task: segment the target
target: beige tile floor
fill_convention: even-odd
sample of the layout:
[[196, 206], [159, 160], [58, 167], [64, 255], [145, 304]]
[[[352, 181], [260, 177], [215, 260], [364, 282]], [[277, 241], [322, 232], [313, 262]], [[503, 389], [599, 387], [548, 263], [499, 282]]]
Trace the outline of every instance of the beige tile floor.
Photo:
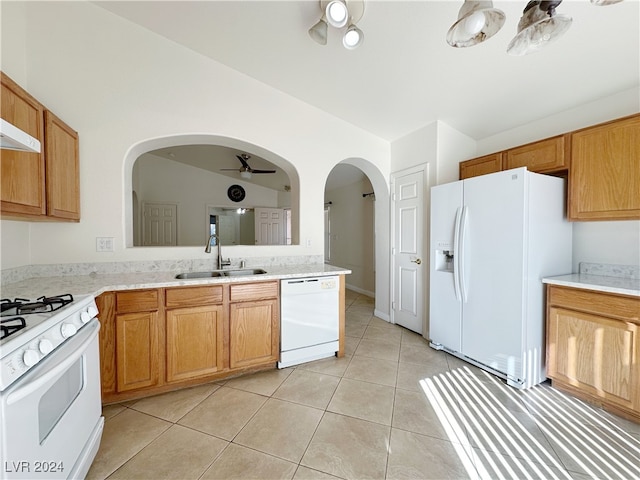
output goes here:
[[545, 478], [640, 478], [640, 427], [561, 393], [545, 384], [521, 393], [505, 385], [501, 380], [442, 352], [432, 350], [420, 336], [373, 316], [373, 299], [347, 291], [346, 357], [330, 358], [282, 370], [274, 370], [107, 407], [103, 410], [106, 421], [101, 447], [87, 478], [94, 479], [342, 479]]

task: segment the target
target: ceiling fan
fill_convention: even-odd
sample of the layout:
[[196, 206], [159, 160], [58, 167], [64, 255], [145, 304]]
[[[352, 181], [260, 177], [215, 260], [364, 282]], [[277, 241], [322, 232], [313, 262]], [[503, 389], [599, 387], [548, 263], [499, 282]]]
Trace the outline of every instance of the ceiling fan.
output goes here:
[[276, 173], [276, 170], [270, 170], [252, 169], [246, 161], [252, 157], [244, 152], [240, 155], [236, 155], [236, 158], [241, 162], [242, 166], [240, 169], [230, 168], [221, 169], [221, 171], [239, 171], [242, 178], [249, 179], [253, 173], [258, 174], [265, 174]]

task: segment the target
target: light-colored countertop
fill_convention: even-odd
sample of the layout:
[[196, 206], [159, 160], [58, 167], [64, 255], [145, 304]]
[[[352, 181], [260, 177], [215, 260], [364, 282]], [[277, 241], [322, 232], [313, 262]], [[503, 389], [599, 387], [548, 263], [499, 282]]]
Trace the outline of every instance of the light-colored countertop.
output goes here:
[[40, 277], [32, 278], [9, 284], [3, 285], [1, 294], [3, 298], [20, 297], [33, 298], [44, 295], [55, 295], [69, 293], [76, 295], [89, 294], [96, 296], [103, 292], [107, 291], [184, 286], [190, 286], [227, 283], [249, 282], [318, 276], [350, 274], [351, 270], [324, 264], [305, 264], [303, 265], [286, 265], [263, 267], [267, 274], [182, 280], [175, 279], [175, 275], [183, 272], [155, 272], [100, 274]]
[[602, 292], [626, 295], [640, 297], [640, 279], [618, 277], [580, 273], [567, 275], [543, 278], [543, 283], [584, 289]]

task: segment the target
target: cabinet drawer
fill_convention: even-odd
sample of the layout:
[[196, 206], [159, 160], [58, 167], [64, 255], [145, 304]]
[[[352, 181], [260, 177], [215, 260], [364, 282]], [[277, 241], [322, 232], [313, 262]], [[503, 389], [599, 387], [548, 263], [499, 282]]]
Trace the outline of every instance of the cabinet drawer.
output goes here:
[[142, 290], [116, 292], [116, 309], [118, 313], [141, 312], [158, 310], [158, 290], [154, 289]]
[[553, 172], [567, 169], [567, 156], [565, 156], [565, 145], [569, 143], [564, 136], [560, 136], [532, 143], [508, 150], [506, 153], [506, 169], [522, 167], [527, 167], [529, 171], [536, 172]]
[[233, 302], [250, 301], [271, 298], [277, 298], [278, 296], [279, 286], [277, 281], [266, 282], [231, 285], [230, 288], [230, 301]]
[[617, 318], [636, 323], [640, 323], [640, 299], [626, 296], [603, 293], [582, 289], [561, 287], [548, 285], [548, 304], [551, 306], [559, 306], [575, 310], [608, 317]]
[[165, 303], [166, 307], [175, 307], [201, 305], [221, 304], [223, 301], [223, 285], [216, 285], [214, 286], [191, 287], [179, 288], [173, 288], [165, 290]]

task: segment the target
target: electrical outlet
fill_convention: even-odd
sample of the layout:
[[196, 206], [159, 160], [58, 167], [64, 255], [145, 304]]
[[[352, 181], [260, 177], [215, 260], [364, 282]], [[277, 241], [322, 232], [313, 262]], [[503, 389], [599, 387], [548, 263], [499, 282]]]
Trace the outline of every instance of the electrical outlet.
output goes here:
[[306, 241], [306, 248], [311, 247], [312, 243], [311, 239], [309, 238], [307, 238]]
[[114, 237], [96, 237], [96, 252], [114, 252]]

